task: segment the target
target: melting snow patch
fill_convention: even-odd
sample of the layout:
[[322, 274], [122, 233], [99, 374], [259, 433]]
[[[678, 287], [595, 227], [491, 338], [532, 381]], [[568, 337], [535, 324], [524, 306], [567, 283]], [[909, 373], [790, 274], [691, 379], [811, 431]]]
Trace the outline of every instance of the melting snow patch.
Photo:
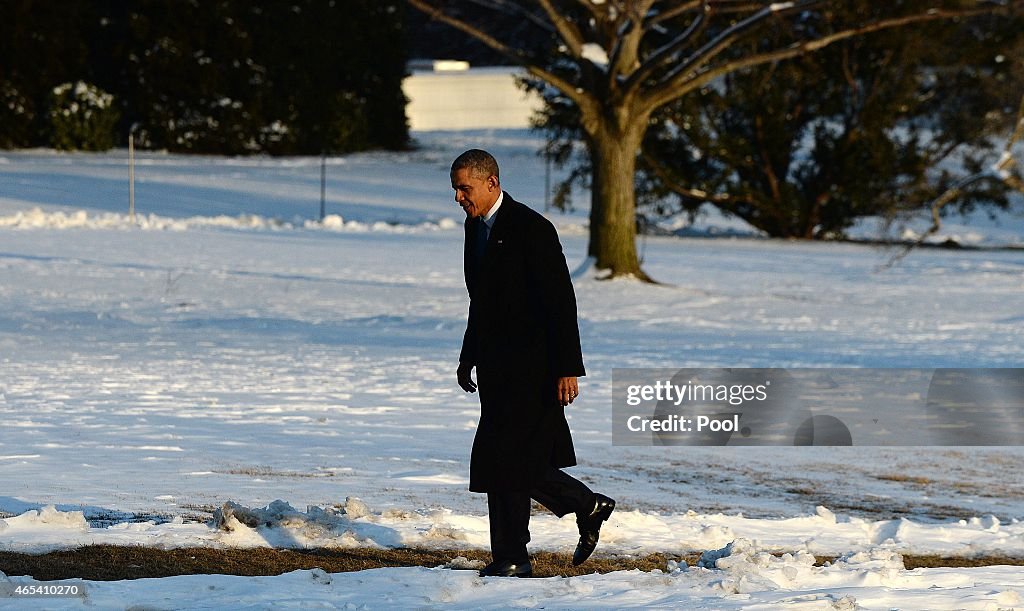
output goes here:
[[486, 564], [480, 560], [471, 560], [463, 556], [458, 556], [444, 565], [444, 568], [460, 570], [475, 570], [482, 569]]
[[446, 518], [450, 513], [433, 512], [429, 515], [399, 510], [389, 510], [382, 513], [373, 512], [361, 499], [349, 497], [342, 506], [324, 508], [310, 505], [305, 512], [298, 511], [285, 501], [276, 500], [264, 508], [249, 508], [230, 501], [215, 511], [212, 525], [221, 532], [221, 543], [239, 546], [269, 546], [287, 548], [344, 547], [366, 546], [375, 547], [395, 547], [415, 545], [440, 546], [450, 547], [453, 542], [463, 542], [463, 546], [478, 542], [457, 526], [447, 523]]

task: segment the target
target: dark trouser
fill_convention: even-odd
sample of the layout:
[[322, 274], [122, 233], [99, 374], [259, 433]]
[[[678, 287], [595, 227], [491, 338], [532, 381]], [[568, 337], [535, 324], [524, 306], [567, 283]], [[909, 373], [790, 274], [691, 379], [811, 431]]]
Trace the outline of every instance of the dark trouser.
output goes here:
[[594, 501], [594, 493], [583, 483], [558, 469], [549, 468], [535, 488], [529, 491], [491, 492], [487, 493], [492, 556], [494, 560], [508, 560], [519, 563], [528, 560], [526, 544], [530, 541], [529, 526], [531, 497], [560, 517], [573, 513], [587, 514], [591, 511]]

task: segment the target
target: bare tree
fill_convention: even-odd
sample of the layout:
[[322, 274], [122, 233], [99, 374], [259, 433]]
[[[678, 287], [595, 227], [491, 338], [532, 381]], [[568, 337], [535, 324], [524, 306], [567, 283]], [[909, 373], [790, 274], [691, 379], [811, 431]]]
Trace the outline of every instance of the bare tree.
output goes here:
[[[709, 85], [728, 73], [813, 52], [843, 39], [920, 22], [989, 13], [1000, 8], [1002, 3], [945, 2], [911, 14], [895, 14], [903, 3], [892, 3], [891, 15], [864, 23], [818, 29], [796, 27], [798, 22], [827, 9], [829, 2], [820, 0], [773, 2], [738, 0], [476, 0], [461, 3], [448, 0], [408, 0], [411, 6], [481, 41], [555, 89], [578, 109], [593, 174], [588, 254], [595, 258], [596, 267], [612, 276], [631, 275], [648, 280], [640, 266], [636, 250], [635, 185], [636, 158], [652, 114], [662, 106]], [[474, 21], [460, 12], [460, 4], [486, 8], [496, 16], [518, 15], [522, 22], [549, 31], [553, 46], [546, 52], [520, 48], [493, 24]], [[790, 27], [794, 32], [793, 42], [780, 48], [760, 48], [755, 52], [738, 51], [741, 41], [755, 40], [762, 27]]]

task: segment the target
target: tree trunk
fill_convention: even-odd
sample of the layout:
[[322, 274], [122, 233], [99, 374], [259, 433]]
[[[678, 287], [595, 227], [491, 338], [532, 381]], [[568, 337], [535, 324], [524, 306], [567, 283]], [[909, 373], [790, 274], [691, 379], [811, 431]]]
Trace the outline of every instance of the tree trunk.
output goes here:
[[[594, 257], [596, 267], [600, 270], [607, 270], [611, 276], [631, 275], [644, 280], [650, 280], [640, 268], [636, 246], [636, 204], [635, 183], [636, 157], [643, 135], [642, 130], [635, 128], [617, 129], [613, 126], [602, 125], [589, 138], [589, 151], [593, 173], [588, 254]], [[638, 122], [641, 126], [646, 128], [646, 121]]]

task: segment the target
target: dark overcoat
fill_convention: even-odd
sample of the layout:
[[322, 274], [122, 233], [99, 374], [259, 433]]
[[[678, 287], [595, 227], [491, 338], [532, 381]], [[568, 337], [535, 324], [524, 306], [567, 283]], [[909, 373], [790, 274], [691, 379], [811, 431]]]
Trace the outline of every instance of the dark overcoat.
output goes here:
[[482, 412], [473, 445], [470, 472], [470, 490], [476, 492], [529, 491], [548, 466], [559, 468], [577, 464], [569, 428], [557, 396], [557, 378], [585, 375], [580, 344], [575, 294], [555, 228], [546, 218], [505, 194], [501, 206], [497, 209], [482, 261], [477, 263], [474, 246], [479, 225], [475, 218], [466, 220], [465, 274], [470, 297], [469, 317], [459, 362], [475, 365]]

